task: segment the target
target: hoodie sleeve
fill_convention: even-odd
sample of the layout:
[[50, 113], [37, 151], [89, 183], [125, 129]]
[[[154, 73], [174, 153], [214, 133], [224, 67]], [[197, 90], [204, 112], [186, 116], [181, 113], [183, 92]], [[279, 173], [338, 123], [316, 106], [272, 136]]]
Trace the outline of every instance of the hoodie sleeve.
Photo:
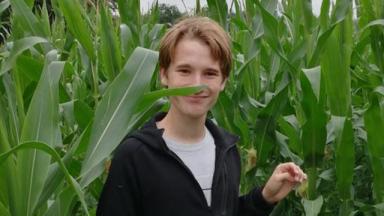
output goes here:
[[139, 211], [140, 202], [138, 182], [136, 181], [135, 168], [133, 164], [131, 155], [134, 153], [134, 143], [124, 142], [117, 149], [113, 158], [107, 179], [101, 194], [98, 205], [96, 216], [111, 216], [109, 215], [117, 216], [134, 216], [141, 215]]
[[264, 188], [260, 187], [262, 188], [256, 188], [252, 190], [247, 194], [239, 197], [239, 208], [238, 215], [241, 216], [268, 216], [272, 211], [275, 205], [276, 204], [270, 204], [263, 198], [262, 193], [262, 189]]

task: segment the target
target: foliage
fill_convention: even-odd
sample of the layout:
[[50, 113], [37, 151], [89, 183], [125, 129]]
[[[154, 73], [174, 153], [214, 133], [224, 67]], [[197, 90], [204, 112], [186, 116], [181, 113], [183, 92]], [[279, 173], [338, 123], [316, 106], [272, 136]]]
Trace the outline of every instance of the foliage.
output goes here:
[[[241, 191], [246, 192], [253, 186], [263, 184], [277, 163], [292, 161], [302, 166], [309, 175], [309, 180], [276, 207], [272, 215], [384, 215], [384, 140], [381, 134], [384, 128], [384, 3], [380, 0], [355, 0], [355, 7], [350, 0], [323, 0], [320, 16], [313, 15], [311, 1], [271, 0], [234, 1], [228, 6], [225, 1], [207, 1], [209, 8], [202, 8], [198, 0], [195, 14], [208, 15], [219, 22], [229, 33], [232, 38], [234, 65], [226, 88], [210, 114], [220, 125], [242, 137], [239, 146], [243, 162]], [[102, 1], [63, 0], [57, 1], [5, 0], [0, 3], [0, 17], [9, 12], [11, 18], [1, 22], [0, 27], [9, 26], [11, 30], [0, 37], [5, 40], [0, 46], [0, 177], [0, 215], [81, 215], [94, 214], [98, 198], [107, 173], [110, 156], [125, 134], [137, 128], [157, 111], [167, 108], [164, 96], [192, 94], [203, 87], [160, 90], [157, 79], [157, 47], [166, 27], [159, 19], [162, 6], [156, 2], [145, 16], [140, 15], [140, 0], [117, 0], [119, 17]], [[39, 7], [33, 7], [37, 2], [42, 3]]]
[[162, 3], [163, 4], [159, 4], [159, 14], [160, 14], [158, 22], [160, 23], [167, 24], [174, 24], [176, 20], [182, 16], [182, 14], [179, 10], [175, 5], [170, 5]]

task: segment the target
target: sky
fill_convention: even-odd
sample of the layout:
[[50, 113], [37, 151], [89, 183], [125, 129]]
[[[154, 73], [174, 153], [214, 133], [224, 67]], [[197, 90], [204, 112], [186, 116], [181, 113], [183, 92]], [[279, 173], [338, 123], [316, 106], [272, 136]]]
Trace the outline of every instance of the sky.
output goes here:
[[[176, 5], [179, 9], [179, 10], [183, 12], [185, 11], [185, 7], [186, 6], [189, 11], [191, 11], [195, 6], [196, 0], [184, 0], [185, 5], [184, 7], [182, 0], [158, 0], [159, 3], [164, 3], [172, 5]], [[320, 9], [322, 0], [312, 0], [312, 3], [314, 14], [318, 15], [319, 13], [320, 15]], [[147, 11], [149, 7], [150, 7], [154, 0], [141, 0], [141, 7], [143, 12]], [[206, 0], [200, 0], [201, 6], [207, 5]], [[233, 0], [226, 0], [228, 5], [230, 5], [232, 1]]]

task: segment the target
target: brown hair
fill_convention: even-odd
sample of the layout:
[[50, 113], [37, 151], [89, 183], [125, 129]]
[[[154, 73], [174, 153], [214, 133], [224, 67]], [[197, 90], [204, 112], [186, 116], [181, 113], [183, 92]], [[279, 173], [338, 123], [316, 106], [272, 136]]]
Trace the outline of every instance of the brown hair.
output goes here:
[[196, 39], [200, 40], [208, 45], [211, 51], [212, 56], [220, 62], [220, 67], [221, 71], [225, 78], [228, 77], [232, 65], [231, 46], [230, 47], [231, 42], [229, 36], [219, 24], [207, 17], [188, 17], [181, 20], [175, 25], [169, 29], [162, 39], [160, 43], [159, 56], [159, 63], [160, 67], [167, 69], [171, 62], [174, 57], [175, 51], [176, 46], [181, 39], [185, 38]]

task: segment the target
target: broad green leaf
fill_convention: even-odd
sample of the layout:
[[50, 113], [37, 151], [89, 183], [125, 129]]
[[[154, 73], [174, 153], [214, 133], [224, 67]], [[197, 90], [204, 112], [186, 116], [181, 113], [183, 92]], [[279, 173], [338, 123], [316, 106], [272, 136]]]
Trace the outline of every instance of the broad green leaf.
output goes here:
[[21, 107], [18, 108], [17, 102], [17, 98], [16, 93], [17, 95], [16, 85], [14, 81], [9, 74], [4, 74], [2, 78], [3, 78], [3, 83], [7, 97], [8, 107], [7, 105], [8, 111], [9, 120], [8, 129], [8, 138], [7, 143], [12, 145], [12, 146], [17, 144], [19, 142], [20, 138], [21, 131], [20, 126], [23, 116], [24, 118]]
[[203, 85], [201, 86], [189, 87], [175, 88], [171, 88], [163, 89], [146, 93], [145, 93], [137, 106], [136, 110], [139, 111], [143, 109], [144, 109], [157, 100], [163, 97], [172, 96], [181, 96], [190, 95], [198, 92], [202, 90], [208, 86]]
[[10, 70], [13, 66], [18, 56], [26, 50], [30, 49], [36, 45], [36, 44], [45, 43], [49, 43], [45, 38], [37, 37], [27, 37], [22, 39], [21, 39], [14, 42], [12, 49], [9, 56], [2, 65], [0, 72], [0, 76]]
[[78, 124], [80, 128], [84, 129], [91, 121], [94, 115], [94, 111], [84, 102], [80, 100], [78, 100], [74, 102], [74, 115], [75, 119]]
[[[321, 163], [325, 144], [327, 135], [326, 132], [326, 115], [323, 109], [323, 105], [321, 103], [317, 98], [315, 92], [315, 88], [309, 80], [307, 73], [302, 73], [301, 80], [301, 86], [303, 94], [302, 105], [306, 120], [302, 128], [301, 140], [303, 149], [304, 159], [306, 164], [311, 167], [318, 167]], [[321, 81], [317, 80], [316, 86], [320, 86]]]
[[57, 196], [55, 201], [49, 208], [45, 214], [45, 216], [61, 216], [70, 215], [71, 210], [71, 206], [72, 208], [74, 204], [74, 199], [76, 195], [73, 191], [72, 188], [69, 188], [67, 187]]
[[276, 94], [260, 112], [257, 117], [257, 119], [252, 119], [250, 120], [253, 125], [256, 138], [255, 143], [255, 148], [257, 152], [257, 162], [261, 165], [265, 165], [272, 149], [276, 146], [276, 135], [275, 131], [276, 131], [277, 120], [286, 106], [288, 101], [288, 88], [287, 86]]
[[131, 27], [134, 26], [138, 28], [139, 28], [140, 24], [141, 24], [140, 21], [141, 14], [140, 13], [141, 10], [140, 5], [140, 1], [138, 0], [117, 0], [119, 12], [120, 15], [123, 23], [124, 23]]
[[10, 1], [13, 13], [14, 19], [17, 19], [19, 23], [22, 27], [25, 32], [29, 32], [34, 36], [47, 37], [49, 32], [45, 32], [43, 28], [42, 29], [42, 24], [33, 13], [30, 7], [28, 6], [26, 1], [22, 0], [12, 0]]
[[5, 216], [11, 216], [11, 215], [5, 205], [1, 202], [0, 203], [0, 215]]
[[10, 0], [5, 0], [1, 2], [0, 3], [0, 17], [1, 15], [10, 5]]
[[280, 133], [276, 131], [276, 135], [277, 141], [279, 145], [280, 153], [283, 157], [288, 159], [298, 165], [302, 165], [303, 161], [302, 159], [291, 151], [286, 142], [287, 137]]
[[64, 173], [67, 181], [71, 188], [72, 189], [73, 189], [80, 200], [84, 209], [88, 216], [88, 211], [87, 206], [84, 199], [84, 195], [79, 185], [75, 179], [71, 176], [65, 165], [61, 159], [58, 153], [49, 145], [45, 143], [41, 142], [24, 142], [15, 147], [9, 151], [2, 154], [0, 154], [0, 164], [1, 164], [10, 156], [14, 154], [19, 151], [23, 152], [24, 151], [28, 151], [32, 149], [34, 151], [40, 151], [44, 153], [45, 154], [47, 154], [55, 160], [59, 165], [61, 169]]
[[[314, 80], [313, 78], [311, 83], [307, 74], [303, 72], [300, 79], [302, 94], [302, 98], [301, 105], [305, 118], [301, 128], [301, 143], [303, 151], [304, 162], [308, 168], [308, 198], [312, 200], [317, 196], [316, 181], [317, 183], [317, 168], [321, 166], [323, 158], [326, 141], [327, 136], [326, 125], [327, 118], [324, 109], [323, 100], [321, 100], [322, 96], [322, 88], [320, 87], [320, 100], [316, 97], [315, 92], [315, 88], [312, 84]], [[317, 80], [317, 84], [315, 86], [321, 86], [321, 80]]]
[[330, 123], [334, 129], [336, 149], [335, 151], [336, 155], [336, 184], [341, 198], [344, 200], [352, 199], [352, 184], [354, 172], [355, 151], [353, 143], [353, 133], [352, 124], [351, 120], [346, 118], [347, 117], [332, 116]]
[[[302, 155], [302, 149], [300, 145], [300, 136], [298, 128], [298, 123], [294, 115], [290, 116], [285, 116], [281, 118], [278, 119], [279, 129], [280, 127], [281, 131], [284, 135], [288, 137], [288, 145], [290, 150], [299, 155]], [[292, 122], [292, 118], [294, 119], [294, 123]]]
[[374, 95], [370, 101], [370, 105], [369, 109], [365, 112], [364, 117], [364, 121], [367, 133], [368, 139], [368, 150], [371, 164], [371, 168], [373, 172], [373, 190], [376, 203], [380, 203], [384, 201], [384, 167], [380, 159], [384, 157], [384, 137], [382, 134], [384, 130], [384, 109], [380, 105], [378, 97]]
[[[35, 91], [24, 122], [21, 135], [21, 142], [36, 141], [48, 143], [51, 146], [57, 146], [61, 144], [61, 134], [59, 126], [58, 101], [58, 82], [64, 67], [64, 62], [53, 62], [46, 66], [37, 87]], [[17, 167], [20, 177], [20, 193], [22, 194], [20, 202], [20, 209], [21, 215], [32, 215], [35, 207], [43, 188], [46, 177], [50, 160], [50, 156], [33, 149], [30, 149], [25, 151], [20, 152], [18, 156], [18, 162]]]
[[[352, 15], [350, 11], [349, 15], [344, 15], [344, 20], [338, 24], [326, 42], [324, 50], [321, 56], [321, 71], [324, 79], [326, 90], [331, 112], [333, 115], [342, 116], [348, 116], [350, 111], [351, 101], [351, 86], [350, 63], [352, 48], [353, 44], [352, 37]], [[340, 50], [336, 54], [334, 50]]]
[[226, 1], [214, 0], [207, 0], [208, 7], [210, 15], [210, 17], [211, 17], [219, 23], [220, 23], [222, 27], [226, 29], [227, 27], [227, 19], [228, 7]]
[[361, 31], [360, 31], [362, 35], [362, 32], [363, 32], [371, 27], [376, 26], [384, 26], [384, 19], [380, 19], [372, 21], [366, 25], [362, 30], [361, 28]]
[[152, 51], [141, 48], [137, 48], [133, 53], [120, 74], [116, 78], [109, 86], [100, 103], [96, 109], [94, 123], [90, 140], [90, 144], [82, 166], [81, 176], [85, 175], [110, 154], [120, 142], [127, 132], [127, 126], [134, 112], [135, 106], [140, 100], [141, 96], [148, 88], [149, 83], [157, 62], [157, 53]]
[[139, 37], [141, 30], [141, 14], [140, 1], [138, 0], [117, 0], [119, 12], [122, 22], [128, 26], [130, 31], [132, 34], [132, 40], [136, 46], [140, 45], [139, 44], [140, 39]]
[[[17, 182], [15, 180], [13, 175], [8, 175], [4, 174], [0, 176], [0, 181], [1, 187], [0, 185], [1, 192], [0, 192], [3, 202], [8, 208], [9, 212], [15, 215], [17, 211], [17, 195], [18, 197], [17, 188]], [[5, 109], [6, 107], [0, 99], [0, 153], [9, 151], [11, 149], [11, 145], [9, 142], [7, 129], [6, 118], [7, 118]], [[11, 173], [16, 170], [16, 166], [13, 160], [9, 159], [4, 162], [5, 163], [0, 164], [1, 173]]]
[[310, 83], [313, 91], [318, 101], [320, 100], [320, 87], [321, 89], [320, 82], [319, 82], [321, 79], [320, 67], [316, 67], [314, 68], [306, 69], [302, 69], [303, 73], [304, 72]]
[[44, 65], [44, 61], [38, 61], [40, 60], [35, 57], [33, 57], [25, 55], [19, 55], [16, 59], [16, 61], [14, 65], [16, 66], [18, 71], [20, 74], [21, 78], [26, 78], [32, 81], [38, 82], [40, 78]]
[[235, 132], [236, 128], [233, 121], [231, 120], [234, 114], [234, 106], [230, 98], [225, 92], [221, 92], [215, 105], [214, 106], [211, 110], [212, 113], [215, 119], [221, 127], [222, 127], [231, 132]]
[[84, 19], [86, 16], [83, 11], [80, 2], [75, 0], [61, 0], [57, 1], [62, 13], [63, 13], [68, 29], [71, 33], [80, 43], [86, 51], [89, 58], [94, 60], [95, 55], [94, 51], [93, 42], [91, 31], [89, 26]]
[[317, 199], [313, 200], [302, 199], [302, 204], [304, 207], [305, 215], [308, 216], [315, 216], [319, 215], [320, 212], [323, 204], [324, 202], [324, 200], [322, 196], [319, 196]]
[[320, 20], [320, 28], [322, 29], [326, 29], [328, 27], [329, 23], [329, 14], [330, 4], [330, 0], [323, 0], [321, 5]]
[[111, 82], [114, 79], [120, 71], [121, 67], [121, 56], [116, 34], [111, 21], [111, 17], [109, 12], [105, 8], [104, 3], [101, 3], [100, 8], [100, 36], [101, 48], [100, 52], [103, 66], [106, 75]]

